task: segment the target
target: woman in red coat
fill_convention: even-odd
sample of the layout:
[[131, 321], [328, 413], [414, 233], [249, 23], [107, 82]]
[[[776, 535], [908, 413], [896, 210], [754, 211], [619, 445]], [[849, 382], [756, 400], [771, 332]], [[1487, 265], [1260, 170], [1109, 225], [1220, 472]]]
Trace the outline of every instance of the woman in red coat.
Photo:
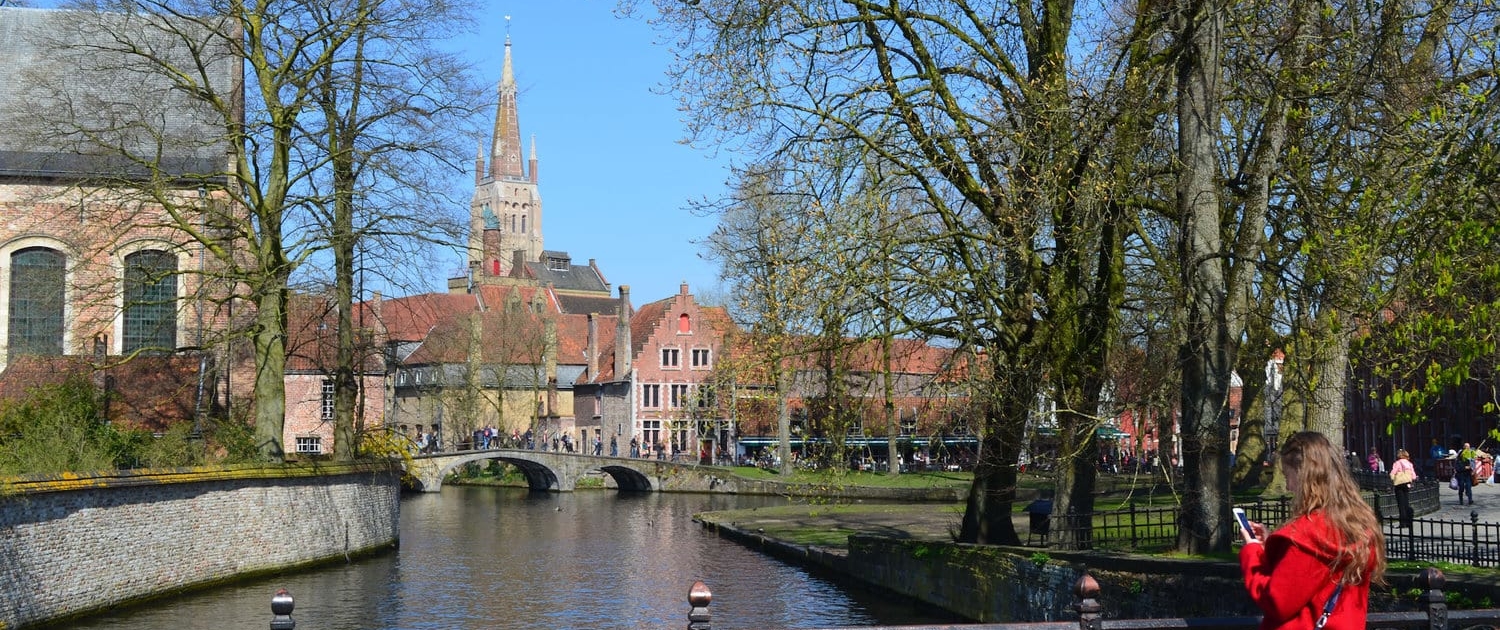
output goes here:
[[[1279, 458], [1288, 489], [1293, 495], [1292, 520], [1267, 537], [1265, 527], [1251, 522], [1252, 532], [1241, 532], [1246, 543], [1239, 556], [1248, 594], [1263, 612], [1261, 630], [1308, 630], [1321, 627], [1325, 630], [1365, 630], [1370, 583], [1382, 583], [1385, 566], [1384, 541], [1377, 518], [1369, 506], [1365, 504], [1343, 458], [1342, 449], [1337, 449], [1319, 432], [1301, 432], [1290, 437], [1281, 448]], [[1325, 626], [1317, 625], [1325, 610], [1329, 610]]]

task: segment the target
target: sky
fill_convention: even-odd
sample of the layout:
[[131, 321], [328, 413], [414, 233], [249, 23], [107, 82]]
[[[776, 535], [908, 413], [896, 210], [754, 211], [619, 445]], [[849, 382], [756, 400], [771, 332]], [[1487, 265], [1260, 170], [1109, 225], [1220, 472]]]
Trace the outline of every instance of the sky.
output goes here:
[[[663, 93], [671, 53], [642, 17], [616, 18], [613, 0], [487, 0], [488, 11], [476, 17], [474, 33], [456, 37], [452, 43], [471, 58], [477, 72], [493, 87], [500, 79], [508, 15], [513, 67], [518, 88], [518, 111], [523, 150], [529, 151], [532, 136], [536, 139], [544, 248], [569, 252], [576, 265], [595, 259], [614, 290], [629, 284], [632, 302], [638, 305], [675, 295], [684, 281], [695, 295], [718, 289], [717, 266], [701, 257], [698, 243], [716, 226], [714, 217], [698, 217], [687, 209], [689, 200], [721, 195], [728, 176], [728, 155], [681, 145], [685, 130], [675, 97]], [[459, 255], [443, 272], [462, 267]]]

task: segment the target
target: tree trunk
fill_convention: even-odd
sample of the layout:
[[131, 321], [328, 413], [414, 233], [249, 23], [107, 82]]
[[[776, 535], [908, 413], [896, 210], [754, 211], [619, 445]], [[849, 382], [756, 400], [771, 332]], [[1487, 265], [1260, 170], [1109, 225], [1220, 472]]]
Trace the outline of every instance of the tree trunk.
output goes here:
[[1180, 52], [1177, 60], [1179, 159], [1176, 205], [1181, 220], [1179, 246], [1185, 302], [1184, 339], [1178, 356], [1182, 367], [1181, 399], [1184, 483], [1178, 542], [1180, 552], [1198, 554], [1228, 551], [1230, 539], [1228, 492], [1228, 386], [1237, 342], [1226, 319], [1226, 281], [1217, 168], [1223, 2], [1212, 0], [1204, 2], [1185, 1], [1180, 4]]
[[256, 369], [253, 395], [255, 402], [255, 438], [262, 460], [281, 464], [285, 459], [283, 437], [285, 413], [286, 313], [287, 291], [273, 288], [256, 295], [257, 312], [253, 339], [256, 355]]
[[786, 476], [791, 474], [792, 470], [790, 442], [790, 412], [788, 403], [790, 382], [783, 360], [779, 359], [773, 363], [776, 398], [775, 404], [777, 420], [778, 440], [778, 446], [777, 453], [780, 460], [778, 468], [781, 475]]
[[[1012, 509], [1016, 498], [1017, 468], [1023, 436], [1036, 391], [1030, 385], [1036, 381], [1005, 376], [1010, 382], [993, 382], [991, 390], [998, 393], [990, 395], [983, 404], [984, 431], [959, 536], [958, 542], [982, 544], [1019, 545], [1020, 540], [1014, 526]], [[991, 365], [992, 370], [1004, 369], [1002, 365]]]

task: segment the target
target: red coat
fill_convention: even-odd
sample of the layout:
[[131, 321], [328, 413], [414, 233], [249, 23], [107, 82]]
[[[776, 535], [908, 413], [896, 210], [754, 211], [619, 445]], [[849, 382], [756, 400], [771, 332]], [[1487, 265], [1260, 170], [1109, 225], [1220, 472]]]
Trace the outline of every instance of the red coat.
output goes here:
[[[1240, 562], [1248, 594], [1264, 614], [1261, 630], [1311, 630], [1333, 593], [1337, 579], [1332, 568], [1336, 556], [1337, 538], [1335, 531], [1319, 512], [1295, 519], [1267, 537], [1263, 544], [1246, 544], [1240, 553]], [[1324, 630], [1365, 630], [1370, 583], [1366, 582], [1345, 586]]]

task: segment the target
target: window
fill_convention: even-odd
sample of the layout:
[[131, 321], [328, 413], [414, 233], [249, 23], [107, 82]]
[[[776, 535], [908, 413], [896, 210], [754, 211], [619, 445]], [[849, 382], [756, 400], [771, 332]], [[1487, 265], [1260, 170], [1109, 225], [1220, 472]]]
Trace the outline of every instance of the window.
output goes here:
[[697, 397], [697, 406], [704, 409], [714, 407], [715, 405], [715, 396], [713, 386], [705, 385], [699, 386]]
[[688, 384], [672, 384], [670, 387], [670, 407], [675, 408], [679, 408], [685, 406], [688, 395]]
[[334, 420], [335, 412], [335, 385], [333, 379], [323, 379], [321, 389], [321, 419], [325, 422], [329, 422]]
[[122, 345], [124, 352], [148, 351], [156, 353], [168, 353], [175, 349], [177, 344], [177, 257], [171, 253], [158, 250], [144, 250], [125, 256], [124, 285], [124, 303]]
[[917, 415], [914, 409], [910, 416], [902, 414], [900, 418], [900, 430], [903, 435], [914, 435], [917, 431]]
[[662, 348], [662, 367], [670, 367], [674, 368], [680, 366], [680, 348]]
[[552, 257], [547, 259], [548, 269], [556, 271], [568, 271], [570, 264], [569, 259]]
[[15, 252], [11, 258], [8, 343], [11, 356], [23, 354], [44, 355], [63, 355], [65, 258], [61, 252], [49, 248], [33, 247]]
[[691, 352], [691, 366], [695, 368], [706, 368], [710, 367], [710, 349], [693, 349]]
[[660, 408], [661, 404], [661, 400], [660, 393], [661, 389], [659, 384], [646, 384], [642, 386], [642, 408]]
[[525, 234], [527, 230], [527, 215], [521, 215], [520, 220], [520, 233]]
[[643, 434], [643, 442], [641, 446], [643, 452], [649, 452], [651, 448], [661, 440], [661, 420], [642, 420]]
[[686, 334], [691, 333], [691, 321], [689, 315], [682, 313], [678, 319], [678, 334]]
[[321, 437], [317, 436], [300, 436], [295, 438], [295, 448], [297, 453], [302, 454], [322, 454]]

